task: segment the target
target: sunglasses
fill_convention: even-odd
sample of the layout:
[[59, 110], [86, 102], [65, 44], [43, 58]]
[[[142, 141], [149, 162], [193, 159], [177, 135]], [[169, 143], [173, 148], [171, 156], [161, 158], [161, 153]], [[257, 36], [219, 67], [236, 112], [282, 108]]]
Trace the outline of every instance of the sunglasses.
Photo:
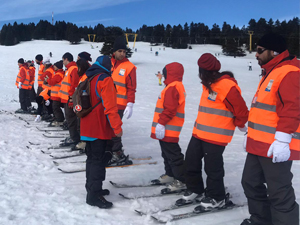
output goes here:
[[261, 48], [257, 48], [257, 52], [258, 54], [262, 54], [266, 49], [267, 51], [266, 47], [265, 49]]

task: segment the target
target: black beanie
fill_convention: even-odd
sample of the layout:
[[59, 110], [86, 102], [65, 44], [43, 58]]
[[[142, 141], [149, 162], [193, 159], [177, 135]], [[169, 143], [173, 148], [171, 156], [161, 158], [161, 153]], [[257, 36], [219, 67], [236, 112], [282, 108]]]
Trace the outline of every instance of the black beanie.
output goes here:
[[269, 33], [265, 35], [258, 41], [257, 45], [265, 48], [269, 50], [271, 50], [280, 53], [284, 52], [287, 48], [285, 38], [280, 35], [273, 33]]
[[24, 64], [24, 59], [22, 58], [21, 57], [18, 61], [18, 63]]
[[62, 69], [63, 67], [63, 60], [61, 60], [59, 61], [55, 63], [54, 62], [54, 67], [55, 65], [58, 69]]
[[127, 48], [127, 44], [125, 39], [124, 36], [120, 36], [116, 38], [113, 46], [113, 52], [118, 51], [116, 50], [122, 49], [126, 50]]
[[87, 61], [92, 61], [91, 57], [90, 56], [92, 55], [87, 52], [82, 52], [78, 54], [79, 57], [86, 60]]
[[39, 55], [36, 55], [35, 59], [39, 61], [40, 63], [43, 59], [43, 56], [41, 54], [37, 54]]

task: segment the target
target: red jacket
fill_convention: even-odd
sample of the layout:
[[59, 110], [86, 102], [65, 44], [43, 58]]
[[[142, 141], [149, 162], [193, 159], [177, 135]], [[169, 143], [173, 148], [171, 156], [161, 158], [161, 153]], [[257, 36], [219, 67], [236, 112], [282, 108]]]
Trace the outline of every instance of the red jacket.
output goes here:
[[[127, 102], [130, 102], [134, 103], [135, 102], [135, 98], [136, 86], [137, 86], [136, 81], [136, 70], [134, 67], [129, 74], [126, 79], [127, 97]], [[126, 57], [122, 60], [115, 60], [114, 55], [113, 55], [111, 59], [112, 65], [112, 71], [118, 67], [122, 62], [129, 61]], [[121, 110], [123, 110], [127, 107], [125, 106], [118, 105], [118, 109]]]
[[[278, 91], [276, 95], [277, 96], [276, 107], [276, 112], [279, 118], [277, 125], [276, 131], [278, 131], [290, 134], [295, 132], [299, 126], [300, 120], [300, 77], [298, 72], [289, 72], [286, 76], [281, 82]], [[266, 64], [262, 66], [263, 72], [263, 80], [269, 74], [271, 70], [284, 65], [292, 65], [297, 66], [299, 69], [300, 67], [299, 59], [298, 61], [296, 57], [287, 58], [290, 56], [288, 49], [274, 58]], [[262, 142], [256, 141], [248, 137], [247, 140], [247, 149], [251, 147], [252, 148], [258, 149], [266, 151], [269, 149], [270, 145]], [[285, 60], [282, 62], [280, 61]]]
[[26, 71], [28, 70], [28, 66], [27, 63], [22, 64], [19, 68], [23, 67], [26, 69], [24, 70], [20, 70], [20, 75], [21, 77], [19, 82], [24, 83], [26, 78]]

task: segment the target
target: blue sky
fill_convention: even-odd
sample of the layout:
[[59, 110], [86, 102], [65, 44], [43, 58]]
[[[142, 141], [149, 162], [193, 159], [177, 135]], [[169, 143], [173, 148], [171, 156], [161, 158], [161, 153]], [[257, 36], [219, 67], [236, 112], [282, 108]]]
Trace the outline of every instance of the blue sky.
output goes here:
[[206, 24], [211, 28], [214, 23], [222, 27], [224, 21], [231, 25], [235, 25], [239, 27], [248, 26], [249, 20], [253, 18], [257, 21], [261, 18], [265, 18], [267, 21], [271, 18], [275, 21], [291, 20], [294, 17], [300, 17], [300, 5], [299, 0], [291, 0], [287, 1], [281, 0], [253, 0], [249, 1], [241, 0], [213, 0], [209, 1], [195, 0], [97, 0], [86, 0], [82, 1], [74, 0], [50, 0], [52, 1], [44, 0], [40, 1], [34, 0], [1, 0], [0, 15], [0, 29], [5, 24], [16, 22], [28, 24], [30, 22], [38, 23], [40, 19], [52, 21], [51, 15], [54, 11], [54, 21], [63, 21], [74, 23], [78, 26], [94, 26], [100, 23], [106, 26], [119, 26], [124, 29], [127, 27], [136, 30], [144, 25], [153, 26], [158, 24], [183, 25], [186, 21], [189, 25], [192, 22], [196, 23], [200, 22]]

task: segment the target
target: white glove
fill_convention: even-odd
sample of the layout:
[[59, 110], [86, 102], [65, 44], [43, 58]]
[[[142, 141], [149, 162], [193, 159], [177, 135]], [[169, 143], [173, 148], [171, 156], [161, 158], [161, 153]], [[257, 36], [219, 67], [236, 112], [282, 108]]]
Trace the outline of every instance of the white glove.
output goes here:
[[165, 135], [165, 126], [158, 123], [156, 126], [155, 132], [157, 140], [158, 139], [163, 139]]
[[21, 87], [22, 83], [20, 81], [19, 84], [19, 89], [22, 89], [22, 85]]
[[50, 101], [48, 100], [45, 101], [45, 106], [49, 106], [50, 105]]
[[37, 115], [36, 119], [35, 117], [35, 122], [40, 122], [41, 120], [41, 116], [39, 115]]
[[272, 162], [274, 163], [279, 162], [283, 162], [287, 161], [290, 157], [290, 152], [289, 143], [290, 143], [292, 138], [292, 134], [288, 134], [283, 132], [276, 131], [275, 135], [275, 139], [276, 139], [272, 144], [269, 149], [267, 155], [269, 158], [272, 154], [273, 155], [273, 159]]
[[247, 132], [247, 126], [245, 126], [242, 128], [238, 127], [238, 129], [242, 132]]
[[127, 117], [128, 120], [132, 115], [133, 111], [133, 103], [132, 102], [128, 102], [126, 107], [124, 111], [124, 115], [127, 114], [128, 114]]

